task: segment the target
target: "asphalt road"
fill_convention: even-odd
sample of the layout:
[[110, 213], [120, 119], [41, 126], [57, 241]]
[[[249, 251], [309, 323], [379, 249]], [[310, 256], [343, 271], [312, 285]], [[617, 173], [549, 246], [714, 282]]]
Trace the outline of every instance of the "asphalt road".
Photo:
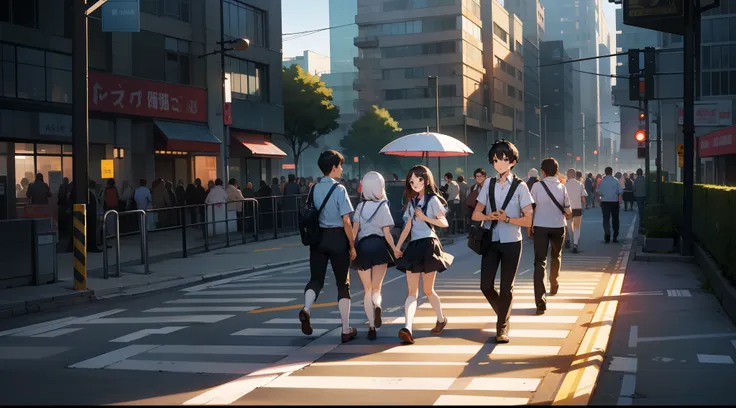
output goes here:
[[[0, 404], [259, 404], [481, 404], [486, 405], [552, 402], [581, 342], [601, 296], [622, 254], [621, 244], [603, 244], [599, 208], [585, 211], [580, 254], [564, 253], [559, 295], [549, 298], [547, 314], [536, 317], [533, 298], [531, 241], [526, 239], [516, 284], [509, 345], [495, 345], [495, 316], [478, 289], [480, 258], [469, 250], [463, 240], [444, 248], [456, 257], [452, 268], [438, 276], [436, 286], [450, 323], [440, 337], [428, 333], [437, 318], [426, 300], [421, 298], [414, 325], [416, 345], [400, 346], [397, 333], [402, 326], [406, 287], [404, 275], [392, 268], [385, 279], [383, 294], [384, 323], [375, 342], [368, 341], [360, 280], [352, 273], [353, 318], [359, 339], [341, 346], [334, 277], [328, 272], [327, 283], [312, 312], [314, 335], [302, 336], [297, 317], [309, 271], [306, 264], [259, 272], [152, 296], [98, 302], [55, 313], [42, 313], [3, 321], [0, 330]], [[625, 237], [634, 214], [621, 212], [621, 238]]]

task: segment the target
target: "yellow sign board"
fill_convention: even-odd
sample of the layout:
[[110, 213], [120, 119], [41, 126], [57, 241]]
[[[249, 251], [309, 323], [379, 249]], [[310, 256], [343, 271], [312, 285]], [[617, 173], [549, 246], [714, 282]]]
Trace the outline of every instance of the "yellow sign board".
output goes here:
[[680, 168], [684, 167], [684, 155], [678, 155], [678, 167]]
[[677, 147], [677, 154], [681, 156], [684, 155], [684, 144], [678, 144]]
[[114, 160], [110, 159], [104, 159], [102, 160], [101, 161], [101, 178], [104, 180], [114, 178]]

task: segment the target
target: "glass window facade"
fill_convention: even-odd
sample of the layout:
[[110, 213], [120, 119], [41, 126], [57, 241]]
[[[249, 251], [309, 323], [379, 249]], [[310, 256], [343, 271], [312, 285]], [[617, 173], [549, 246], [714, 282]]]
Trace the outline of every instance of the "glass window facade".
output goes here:
[[225, 35], [237, 38], [246, 38], [250, 40], [252, 46], [267, 47], [267, 12], [244, 4], [237, 1], [227, 0], [224, 2], [223, 21]]
[[71, 59], [70, 55], [0, 43], [0, 95], [6, 97], [61, 103], [72, 103], [72, 97]]
[[267, 65], [256, 63], [251, 61], [227, 57], [226, 60], [226, 71], [231, 73], [231, 85], [233, 98], [240, 99], [245, 99], [255, 101], [268, 101]]

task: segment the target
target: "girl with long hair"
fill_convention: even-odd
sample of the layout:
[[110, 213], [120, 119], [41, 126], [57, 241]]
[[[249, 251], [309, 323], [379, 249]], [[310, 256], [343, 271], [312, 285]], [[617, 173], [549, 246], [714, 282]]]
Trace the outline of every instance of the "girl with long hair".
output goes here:
[[430, 170], [426, 166], [418, 165], [410, 169], [407, 175], [405, 191], [408, 201], [404, 215], [405, 224], [397, 245], [399, 249], [411, 231], [411, 240], [404, 253], [398, 252], [399, 257], [396, 262], [396, 268], [406, 274], [408, 289], [408, 294], [405, 303], [405, 327], [399, 330], [399, 338], [406, 344], [413, 344], [412, 323], [416, 310], [420, 277], [423, 275], [423, 286], [424, 292], [437, 316], [437, 322], [431, 333], [435, 335], [441, 334], [447, 324], [447, 320], [442, 311], [440, 299], [434, 289], [434, 284], [437, 274], [449, 268], [454, 258], [452, 255], [445, 253], [433, 227], [446, 228], [450, 225], [445, 217], [447, 204], [440, 194]]
[[398, 251], [394, 244], [394, 240], [390, 231], [394, 224], [385, 192], [385, 181], [381, 174], [371, 171], [364, 176], [361, 182], [361, 194], [363, 201], [357, 206], [353, 216], [353, 231], [357, 238], [355, 239], [357, 255], [352, 264], [352, 269], [357, 270], [359, 276], [364, 287], [364, 307], [369, 323], [368, 338], [375, 341], [377, 337], [376, 328], [380, 328], [382, 323], [381, 314], [381, 287], [388, 267], [394, 265]]

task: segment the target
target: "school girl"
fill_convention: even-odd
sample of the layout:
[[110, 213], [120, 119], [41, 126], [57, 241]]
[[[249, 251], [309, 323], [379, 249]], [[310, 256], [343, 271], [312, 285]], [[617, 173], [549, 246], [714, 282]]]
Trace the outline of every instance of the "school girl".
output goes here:
[[408, 294], [405, 304], [405, 327], [399, 330], [399, 338], [406, 344], [413, 344], [412, 323], [416, 310], [420, 277], [423, 275], [423, 290], [437, 316], [436, 326], [430, 332], [436, 335], [441, 334], [447, 324], [447, 318], [443, 315], [440, 299], [434, 289], [435, 276], [449, 267], [454, 259], [452, 255], [445, 253], [433, 227], [448, 228], [448, 222], [445, 217], [447, 203], [440, 195], [431, 172], [426, 166], [418, 165], [409, 170], [406, 179], [406, 195], [408, 199], [407, 207], [404, 214], [405, 224], [397, 245], [399, 249], [411, 231], [411, 240], [405, 251], [396, 262], [396, 268], [407, 275]]
[[381, 327], [381, 287], [388, 267], [395, 264], [397, 250], [390, 230], [395, 225], [386, 198], [385, 181], [381, 174], [371, 171], [366, 174], [361, 181], [363, 202], [358, 205], [353, 216], [353, 230], [357, 237], [356, 241], [357, 258], [352, 262], [352, 269], [357, 270], [364, 288], [364, 308], [369, 322], [368, 339], [373, 340], [377, 338], [376, 328]]

